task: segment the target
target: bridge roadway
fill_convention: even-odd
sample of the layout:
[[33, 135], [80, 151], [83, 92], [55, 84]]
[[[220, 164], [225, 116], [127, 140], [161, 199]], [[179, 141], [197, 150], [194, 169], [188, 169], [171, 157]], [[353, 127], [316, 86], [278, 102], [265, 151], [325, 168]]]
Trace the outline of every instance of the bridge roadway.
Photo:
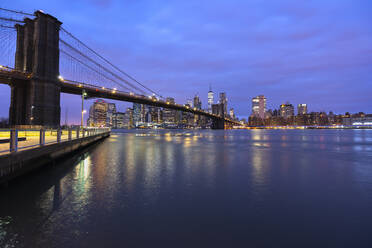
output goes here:
[[[85, 92], [89, 98], [91, 97], [109, 99], [136, 103], [171, 109], [192, 113], [196, 115], [205, 116], [212, 119], [222, 121], [222, 120], [229, 124], [236, 125], [241, 125], [239, 122], [231, 119], [222, 117], [218, 115], [210, 113], [206, 111], [178, 104], [173, 104], [169, 102], [164, 101], [151, 96], [138, 95], [130, 92], [125, 92], [114, 89], [107, 88], [73, 81], [65, 79], [56, 79], [56, 83], [59, 83], [61, 86], [61, 92], [70, 94], [81, 95]], [[14, 70], [11, 68], [0, 66], [0, 83], [5, 84], [9, 84], [12, 78], [19, 80], [26, 81], [32, 79], [32, 75]]]

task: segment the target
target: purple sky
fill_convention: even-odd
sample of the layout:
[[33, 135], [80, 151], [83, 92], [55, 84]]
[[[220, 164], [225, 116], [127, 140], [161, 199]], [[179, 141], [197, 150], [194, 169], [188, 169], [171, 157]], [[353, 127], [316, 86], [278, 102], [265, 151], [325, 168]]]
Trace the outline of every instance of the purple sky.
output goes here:
[[[238, 116], [245, 117], [251, 113], [251, 98], [263, 93], [268, 98], [268, 108], [277, 108], [279, 104], [288, 101], [293, 104], [308, 103], [310, 111], [327, 111], [332, 110], [337, 113], [352, 112], [372, 112], [372, 0], [320, 0], [316, 1], [258, 0], [216, 0], [160, 1], [152, 0], [144, 1], [76, 0], [72, 1], [30, 0], [2, 0], [1, 7], [32, 12], [37, 9], [41, 9], [61, 20], [65, 28], [124, 70], [151, 88], [165, 96], [174, 96], [179, 103], [184, 103], [198, 93], [205, 108], [208, 89], [210, 83], [215, 93], [226, 91], [230, 106], [234, 107]], [[62, 121], [64, 121], [64, 111], [68, 106], [70, 119], [78, 123], [80, 110], [73, 107], [80, 103], [79, 97], [62, 95]], [[0, 86], [0, 116], [7, 116], [10, 96], [8, 86]], [[119, 103], [118, 108], [122, 112], [128, 104]]]

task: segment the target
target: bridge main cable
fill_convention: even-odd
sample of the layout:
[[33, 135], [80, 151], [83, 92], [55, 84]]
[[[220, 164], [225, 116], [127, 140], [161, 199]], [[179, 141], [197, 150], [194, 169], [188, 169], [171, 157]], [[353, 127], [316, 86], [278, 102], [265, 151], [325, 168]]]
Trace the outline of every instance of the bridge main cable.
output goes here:
[[7, 21], [8, 22], [23, 23], [25, 22], [22, 20], [17, 20], [12, 18], [8, 18], [2, 17], [0, 15], [0, 20]]
[[0, 7], [0, 11], [1, 10], [17, 14], [25, 15], [30, 16], [35, 16], [34, 14], [26, 13], [21, 11], [17, 11], [3, 8]]
[[[80, 51], [62, 39], [60, 39], [60, 42], [65, 45], [72, 50], [91, 62], [97, 66], [110, 74], [116, 78], [124, 82], [135, 89], [141, 92], [141, 93], [145, 93], [144, 91], [128, 82], [128, 81], [117, 75], [91, 58]], [[79, 62], [103, 76], [102, 74], [90, 67], [89, 67], [84, 63], [71, 55], [64, 51], [64, 53], [68, 55]], [[116, 83], [119, 85], [128, 89], [128, 88], [117, 82]], [[115, 82], [114, 80], [111, 79], [109, 80]]]
[[117, 70], [122, 73], [129, 78], [147, 90], [163, 99], [163, 96], [162, 96], [156, 92], [144, 85], [134, 78], [127, 73], [122, 70], [113, 64], [108, 60], [99, 54], [94, 50], [89, 47], [72, 34], [62, 27], [60, 28], [71, 37], [97, 56]]
[[[101, 73], [95, 69], [85, 63], [62, 49], [60, 49], [60, 53], [61, 52], [85, 66], [96, 73], [112, 82], [130, 91], [131, 89], [123, 85], [111, 78], [110, 78], [102, 73]], [[144, 92], [140, 90], [142, 94]]]

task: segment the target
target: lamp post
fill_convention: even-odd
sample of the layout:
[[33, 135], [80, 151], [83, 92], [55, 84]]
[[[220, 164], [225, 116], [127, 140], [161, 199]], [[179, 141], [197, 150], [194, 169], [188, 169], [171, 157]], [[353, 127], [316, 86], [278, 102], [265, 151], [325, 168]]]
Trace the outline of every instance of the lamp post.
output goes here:
[[30, 125], [33, 125], [33, 118], [34, 120], [33, 114], [34, 110], [33, 112], [34, 108], [34, 107], [32, 104], [31, 109], [31, 114], [30, 121]]
[[84, 100], [87, 95], [87, 94], [84, 89], [82, 92], [82, 98], [81, 113], [81, 128], [85, 127], [84, 126], [84, 115], [86, 112], [84, 109]]

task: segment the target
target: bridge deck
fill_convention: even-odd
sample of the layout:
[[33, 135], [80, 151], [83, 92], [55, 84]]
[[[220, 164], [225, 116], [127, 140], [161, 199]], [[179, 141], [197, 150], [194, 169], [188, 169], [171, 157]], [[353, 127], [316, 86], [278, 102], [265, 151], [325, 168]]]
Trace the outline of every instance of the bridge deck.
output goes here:
[[89, 97], [93, 97], [109, 99], [121, 101], [125, 101], [160, 107], [177, 110], [185, 112], [189, 112], [198, 115], [205, 116], [209, 118], [221, 120], [228, 122], [233, 124], [240, 125], [240, 123], [236, 121], [213, 114], [203, 110], [182, 105], [178, 104], [174, 104], [155, 98], [151, 96], [137, 95], [133, 93], [119, 91], [115, 89], [110, 89], [102, 87], [98, 87], [93, 85], [84, 84], [72, 81], [64, 80], [61, 84], [61, 91], [64, 93], [80, 95], [85, 91]]
[[[136, 103], [171, 109], [177, 110], [185, 112], [189, 112], [193, 114], [199, 115], [218, 120], [224, 120], [225, 122], [237, 125], [240, 125], [240, 123], [234, 120], [227, 118], [222, 117], [218, 115], [210, 113], [206, 111], [178, 104], [173, 104], [169, 102], [164, 101], [151, 96], [138, 95], [130, 92], [126, 92], [120, 91], [116, 89], [111, 89], [94, 85], [86, 84], [69, 80], [57, 80], [56, 82], [60, 83], [61, 87], [61, 92], [70, 94], [81, 95], [85, 91], [89, 97], [102, 98]], [[10, 80], [13, 78], [21, 80], [30, 80], [32, 77], [32, 75], [25, 73], [17, 71], [11, 68], [0, 66], [0, 83], [9, 84]]]

